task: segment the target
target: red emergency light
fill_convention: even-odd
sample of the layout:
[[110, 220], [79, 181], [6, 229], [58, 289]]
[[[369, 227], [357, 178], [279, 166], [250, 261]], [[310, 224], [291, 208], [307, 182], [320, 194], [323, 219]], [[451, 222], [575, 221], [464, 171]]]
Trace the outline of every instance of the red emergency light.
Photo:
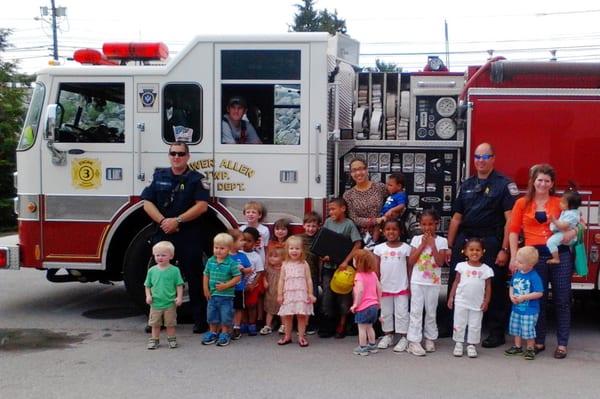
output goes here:
[[75, 51], [73, 57], [74, 60], [82, 64], [103, 65], [118, 65], [118, 63], [114, 61], [108, 60], [100, 51], [93, 49], [87, 48], [85, 49], [80, 49]]
[[156, 60], [167, 60], [169, 53], [168, 48], [163, 42], [143, 43], [122, 43], [114, 42], [112, 43], [105, 43], [103, 46], [103, 53], [108, 59], [129, 60], [139, 60], [143, 61]]

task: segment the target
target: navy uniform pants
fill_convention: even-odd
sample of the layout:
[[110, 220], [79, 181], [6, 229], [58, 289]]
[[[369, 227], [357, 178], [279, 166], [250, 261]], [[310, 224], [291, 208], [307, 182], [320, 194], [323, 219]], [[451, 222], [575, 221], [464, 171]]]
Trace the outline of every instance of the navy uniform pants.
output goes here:
[[194, 324], [206, 325], [206, 302], [202, 290], [204, 265], [203, 260], [202, 237], [192, 232], [186, 232], [185, 234], [165, 235], [164, 239], [172, 242], [175, 247], [175, 257], [173, 261], [179, 268], [184, 278], [188, 285], [188, 291], [190, 306]]
[[[502, 242], [495, 236], [488, 236], [486, 237], [478, 237], [484, 240], [485, 252], [482, 261], [484, 263], [493, 269], [494, 273], [492, 280], [492, 288], [491, 299], [487, 311], [484, 315], [483, 324], [487, 327], [488, 335], [503, 338], [508, 321], [510, 306], [510, 302], [508, 294], [508, 264], [502, 267], [495, 264], [495, 260], [498, 253], [501, 248]], [[469, 237], [463, 233], [459, 233], [456, 238], [454, 244], [451, 261], [448, 285], [448, 292], [449, 294], [456, 276], [455, 268], [458, 263], [466, 260], [466, 257], [461, 253], [465, 242]], [[453, 314], [451, 311], [449, 323], [453, 324]]]

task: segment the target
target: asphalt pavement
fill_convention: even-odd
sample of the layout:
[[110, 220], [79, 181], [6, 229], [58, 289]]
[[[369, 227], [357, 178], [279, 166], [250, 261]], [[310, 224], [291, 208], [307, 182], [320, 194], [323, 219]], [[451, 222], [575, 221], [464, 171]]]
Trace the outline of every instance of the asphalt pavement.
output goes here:
[[475, 359], [452, 357], [453, 341], [449, 338], [439, 339], [436, 352], [421, 358], [405, 353], [396, 354], [390, 349], [365, 357], [353, 355], [352, 350], [356, 345], [356, 336], [340, 340], [311, 337], [309, 348], [301, 348], [295, 343], [281, 348], [276, 345], [278, 335], [245, 337], [225, 348], [201, 345], [199, 336], [191, 333], [191, 325], [180, 325], [177, 329], [179, 348], [171, 350], [166, 347], [164, 335], [159, 350], [150, 351], [145, 348], [148, 335], [143, 332], [147, 317], [131, 305], [122, 284], [104, 285], [97, 283], [49, 283], [42, 271], [22, 269], [18, 271], [0, 271], [0, 394], [2, 398], [128, 398], [149, 397], [198, 398], [435, 398], [597, 398], [600, 385], [600, 306], [597, 299], [589, 297], [576, 301], [568, 358], [558, 361], [551, 356], [556, 340], [550, 331], [547, 350], [532, 362], [519, 358], [506, 358], [503, 354], [504, 347], [493, 349], [479, 349], [479, 357]]

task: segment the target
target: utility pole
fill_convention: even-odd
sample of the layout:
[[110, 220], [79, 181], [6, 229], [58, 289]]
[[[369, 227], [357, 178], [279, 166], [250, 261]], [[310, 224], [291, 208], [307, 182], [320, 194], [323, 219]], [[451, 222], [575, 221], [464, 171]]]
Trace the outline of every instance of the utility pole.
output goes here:
[[51, 16], [52, 18], [52, 22], [53, 44], [53, 57], [54, 61], [58, 61], [58, 47], [57, 32], [56, 17], [56, 13], [55, 0], [51, 0], [51, 4], [52, 12]]
[[[40, 17], [35, 17], [34, 19], [42, 22], [50, 24], [52, 29], [53, 49], [53, 61], [51, 62], [57, 63], [59, 58], [58, 53], [58, 39], [57, 34], [58, 28], [57, 17], [66, 17], [66, 7], [56, 7], [55, 0], [51, 0], [51, 5], [50, 10], [47, 6], [40, 7]], [[50, 16], [50, 22], [45, 17]]]

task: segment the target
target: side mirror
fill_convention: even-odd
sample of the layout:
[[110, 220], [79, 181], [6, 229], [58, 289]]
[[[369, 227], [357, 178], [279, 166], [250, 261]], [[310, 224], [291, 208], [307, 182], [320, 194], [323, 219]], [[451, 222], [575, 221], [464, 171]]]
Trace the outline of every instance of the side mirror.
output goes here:
[[59, 106], [56, 104], [52, 104], [47, 106], [47, 118], [46, 123], [45, 138], [48, 140], [55, 141], [55, 134], [57, 126], [57, 122], [59, 110]]

